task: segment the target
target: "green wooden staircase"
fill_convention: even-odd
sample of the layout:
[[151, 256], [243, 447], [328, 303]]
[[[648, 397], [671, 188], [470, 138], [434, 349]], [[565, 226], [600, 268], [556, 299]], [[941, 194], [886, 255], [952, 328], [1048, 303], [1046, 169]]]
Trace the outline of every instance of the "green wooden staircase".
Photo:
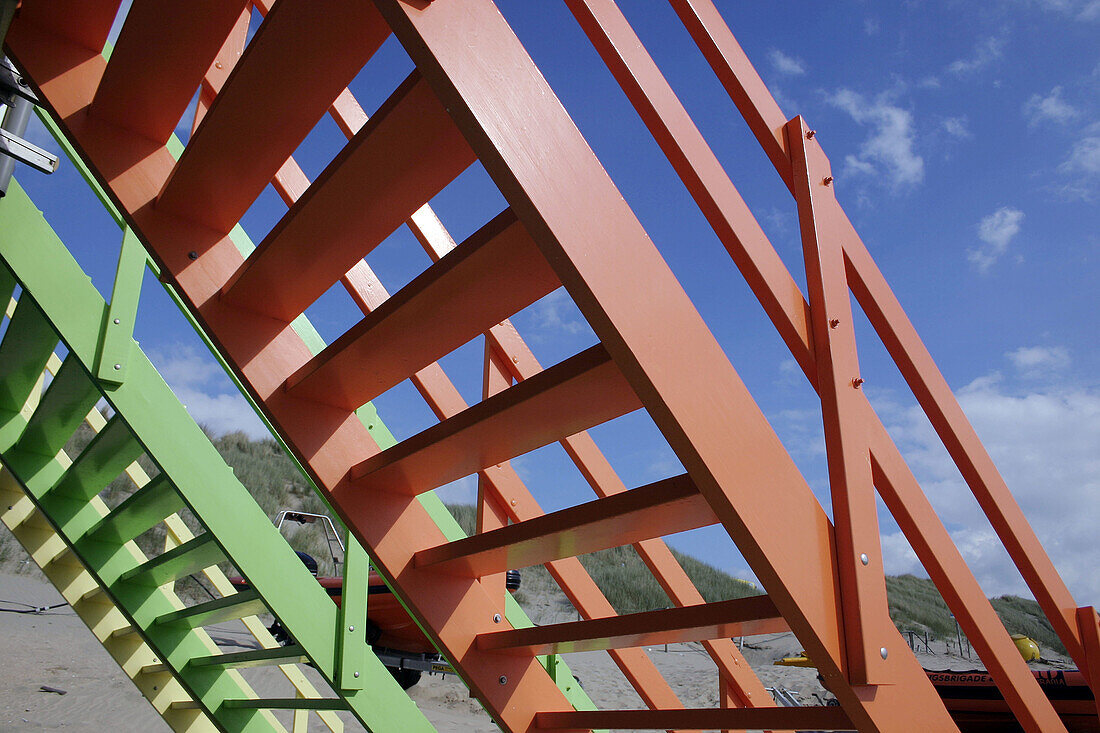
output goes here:
[[[173, 730], [286, 730], [273, 710], [293, 710], [293, 730], [305, 730], [311, 710], [332, 730], [341, 730], [340, 710], [372, 730], [433, 730], [428, 722], [369, 649], [359, 619], [365, 620], [367, 557], [356, 543], [348, 546], [345, 604], [338, 610], [175, 397], [131, 336], [146, 255], [134, 238], [125, 238], [111, 303], [105, 302], [17, 182], [0, 204], [0, 302], [10, 303], [0, 343], [0, 491], [2, 519]], [[202, 627], [232, 619], [243, 619], [259, 641], [257, 650], [224, 654]], [[280, 664], [294, 696], [262, 699], [252, 690], [242, 669]], [[190, 606], [174, 592], [173, 581], [203, 571], [219, 596]], [[172, 549], [147, 558], [133, 540], [163, 521]], [[98, 495], [123, 471], [133, 480], [137, 490], [112, 510]], [[271, 612], [291, 634], [296, 644], [280, 648], [254, 615]], [[85, 421], [97, 434], [78, 455], [68, 456], [63, 447]], [[229, 561], [253, 589], [236, 594], [216, 565]], [[295, 664], [308, 660], [331, 689], [318, 693]], [[205, 530], [193, 536], [176, 513], [186, 507]], [[144, 453], [159, 471], [151, 480], [136, 462]], [[109, 419], [97, 408], [107, 403]]]

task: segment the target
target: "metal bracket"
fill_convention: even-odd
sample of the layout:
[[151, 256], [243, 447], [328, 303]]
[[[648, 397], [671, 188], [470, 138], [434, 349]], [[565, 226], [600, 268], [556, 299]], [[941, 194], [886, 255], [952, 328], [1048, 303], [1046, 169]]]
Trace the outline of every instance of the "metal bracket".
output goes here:
[[[21, 138], [25, 132], [37, 99], [27, 86], [23, 78], [7, 58], [0, 64], [0, 103], [6, 107], [0, 129], [0, 198], [5, 194], [14, 169], [15, 161], [19, 161], [41, 172], [48, 174], [53, 173], [59, 165], [59, 158]], [[7, 13], [7, 5], [0, 5], [0, 13]]]
[[57, 170], [59, 163], [59, 158], [45, 150], [0, 127], [0, 154], [4, 154], [41, 172], [49, 174]]
[[38, 99], [26, 83], [21, 73], [14, 67], [9, 59], [5, 58], [0, 62], [0, 103], [11, 104], [15, 97], [20, 97], [36, 105], [38, 104]]

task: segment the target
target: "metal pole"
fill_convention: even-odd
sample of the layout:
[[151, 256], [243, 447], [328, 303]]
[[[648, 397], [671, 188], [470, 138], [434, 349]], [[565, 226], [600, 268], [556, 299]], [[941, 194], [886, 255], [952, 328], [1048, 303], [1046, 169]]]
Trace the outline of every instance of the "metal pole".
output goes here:
[[[34, 105], [22, 96], [14, 95], [11, 103], [8, 107], [0, 128], [20, 138], [24, 136]], [[5, 196], [16, 162], [15, 158], [5, 155], [0, 155], [0, 197]]]

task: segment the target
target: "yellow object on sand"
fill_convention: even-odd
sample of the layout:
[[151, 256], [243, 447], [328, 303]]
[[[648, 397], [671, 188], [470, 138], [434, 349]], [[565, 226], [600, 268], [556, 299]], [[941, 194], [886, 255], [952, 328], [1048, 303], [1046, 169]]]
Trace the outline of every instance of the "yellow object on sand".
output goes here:
[[809, 658], [803, 650], [798, 656], [789, 657], [785, 657], [774, 662], [773, 665], [777, 666], [808, 667], [812, 668], [816, 666]]
[[1036, 642], [1032, 639], [1022, 634], [1014, 634], [1011, 637], [1017, 648], [1025, 661], [1038, 661], [1040, 658], [1040, 651]]

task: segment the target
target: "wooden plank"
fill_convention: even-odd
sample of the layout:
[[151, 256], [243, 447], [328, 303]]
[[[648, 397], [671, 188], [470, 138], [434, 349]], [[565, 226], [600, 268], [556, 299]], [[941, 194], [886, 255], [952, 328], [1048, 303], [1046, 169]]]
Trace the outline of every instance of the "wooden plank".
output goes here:
[[560, 286], [556, 275], [510, 210], [504, 212], [386, 301], [287, 380], [287, 389], [293, 396], [320, 401], [349, 409], [357, 408]]
[[767, 594], [693, 606], [665, 609], [603, 618], [494, 632], [477, 636], [479, 649], [500, 651], [512, 654], [554, 654], [636, 647], [781, 632], [789, 629]]
[[[428, 84], [414, 71], [291, 208], [227, 284], [222, 295], [227, 303], [290, 322], [419, 208], [475, 161], [475, 156]], [[317, 256], [319, 242], [324, 244], [324, 256]]]
[[266, 17], [195, 132], [158, 198], [157, 206], [226, 233], [233, 227], [341, 92], [391, 33], [371, 3], [357, 0], [338, 0], [322, 3], [311, 0], [280, 0]]
[[853, 724], [841, 707], [814, 706], [810, 707], [774, 707], [752, 708], [663, 710], [614, 710], [547, 712], [539, 713], [536, 718], [536, 728], [543, 729], [579, 730], [584, 729], [685, 730], [747, 730], [751, 729], [786, 730], [853, 730]]
[[714, 524], [717, 519], [689, 477], [684, 474], [611, 496], [465, 538], [416, 553], [413, 560], [418, 567], [435, 567], [478, 577], [511, 569], [527, 567]]
[[166, 143], [198, 89], [204, 75], [246, 6], [246, 0], [195, 0], [182, 4], [176, 0], [146, 0], [132, 4], [88, 113], [93, 116], [124, 126], [158, 143]]
[[411, 494], [421, 493], [637, 409], [641, 404], [601, 345], [597, 345], [426, 430], [356, 465], [350, 473], [359, 490], [379, 490]]

